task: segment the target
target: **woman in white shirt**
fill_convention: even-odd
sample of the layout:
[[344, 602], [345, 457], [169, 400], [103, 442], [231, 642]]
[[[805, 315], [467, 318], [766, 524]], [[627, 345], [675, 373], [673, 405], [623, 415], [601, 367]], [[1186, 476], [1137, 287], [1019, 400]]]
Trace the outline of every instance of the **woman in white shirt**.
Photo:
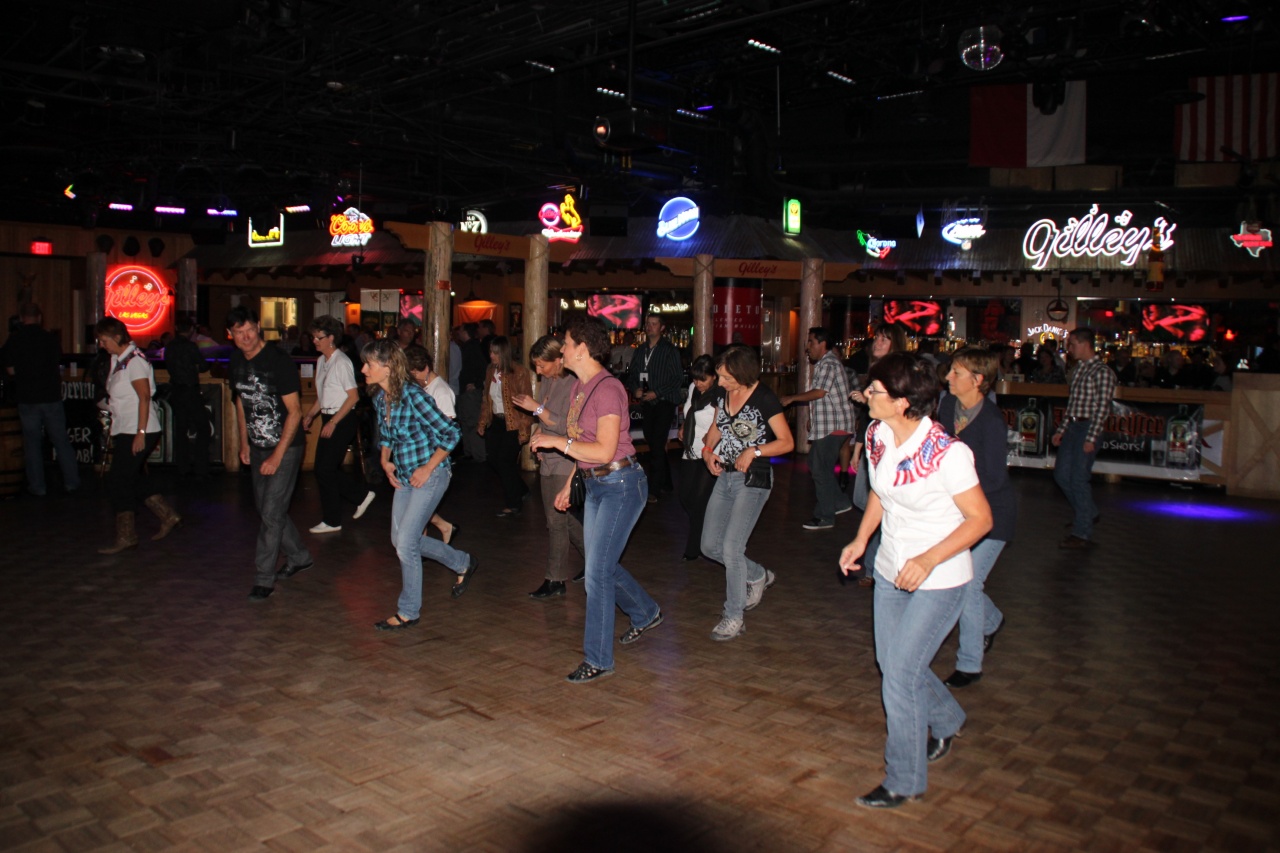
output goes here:
[[161, 495], [145, 468], [146, 459], [153, 453], [161, 438], [161, 427], [154, 401], [155, 385], [152, 367], [134, 343], [124, 323], [113, 317], [106, 317], [95, 325], [98, 346], [111, 356], [106, 383], [108, 398], [105, 405], [111, 413], [111, 463], [104, 484], [116, 516], [116, 539], [112, 545], [99, 549], [100, 554], [114, 554], [138, 545], [135, 524], [137, 502], [141, 498], [160, 521], [162, 527], [152, 540], [162, 539], [181, 523], [181, 518]]
[[[450, 386], [434, 370], [434, 359], [426, 348], [417, 344], [412, 344], [404, 349], [407, 369], [413, 380], [431, 396], [441, 413], [452, 421], [456, 422], [456, 398]], [[454, 535], [459, 532], [460, 527], [446, 520], [437, 512], [432, 514], [428, 525], [437, 528], [444, 543], [449, 546]], [[424, 526], [423, 535], [427, 535], [427, 530]]]
[[871, 491], [856, 538], [840, 553], [840, 569], [846, 574], [858, 569], [869, 538], [882, 525], [882, 541], [875, 562], [874, 623], [877, 660], [882, 672], [882, 698], [886, 715], [885, 780], [857, 803], [871, 808], [892, 808], [921, 796], [926, 788], [928, 763], [945, 757], [965, 720], [965, 713], [930, 668], [930, 662], [958, 619], [972, 570], [969, 548], [993, 528], [992, 513], [981, 488], [970, 449], [952, 438], [930, 418], [940, 391], [934, 364], [907, 353], [891, 353], [872, 366], [865, 392], [873, 422], [866, 435]]
[[694, 359], [690, 368], [692, 382], [685, 405], [682, 434], [683, 449], [678, 487], [679, 500], [690, 521], [682, 561], [692, 561], [701, 558], [701, 540], [707, 504], [716, 482], [704, 463], [702, 451], [708, 431], [715, 421], [716, 408], [725, 393], [719, 385], [713, 357], [703, 354]]
[[316, 447], [313, 467], [321, 500], [323, 518], [320, 523], [310, 528], [310, 532], [318, 534], [337, 532], [342, 528], [341, 509], [344, 500], [356, 506], [352, 519], [361, 519], [376, 495], [361, 480], [343, 475], [342, 464], [348, 447], [353, 444], [356, 436], [357, 419], [354, 412], [359, 396], [353, 365], [349, 357], [338, 347], [343, 331], [342, 323], [330, 316], [323, 315], [315, 318], [310, 324], [309, 333], [320, 355], [316, 363], [315, 385], [316, 401], [303, 418], [303, 428], [308, 431], [317, 416], [321, 417], [322, 427]]

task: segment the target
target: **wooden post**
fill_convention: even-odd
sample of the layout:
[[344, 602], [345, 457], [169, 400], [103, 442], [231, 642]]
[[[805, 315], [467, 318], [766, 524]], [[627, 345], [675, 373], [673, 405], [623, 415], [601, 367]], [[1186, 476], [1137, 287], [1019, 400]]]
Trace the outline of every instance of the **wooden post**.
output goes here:
[[712, 312], [714, 277], [714, 256], [707, 254], [695, 255], [693, 282], [693, 317], [694, 321], [693, 356], [712, 353]]
[[447, 222], [431, 222], [430, 227], [430, 244], [424, 270], [423, 292], [424, 296], [423, 344], [432, 354], [437, 374], [449, 377], [449, 344], [451, 336], [451, 300], [450, 293], [453, 247], [452, 224]]
[[[811, 387], [812, 368], [805, 350], [808, 329], [821, 324], [821, 304], [824, 279], [824, 261], [819, 258], [805, 258], [802, 263], [799, 311], [800, 326], [795, 344], [797, 355], [797, 364], [795, 392], [802, 393]], [[808, 405], [797, 408], [795, 444], [797, 452], [805, 453], [809, 450], [808, 429], [810, 417]]]

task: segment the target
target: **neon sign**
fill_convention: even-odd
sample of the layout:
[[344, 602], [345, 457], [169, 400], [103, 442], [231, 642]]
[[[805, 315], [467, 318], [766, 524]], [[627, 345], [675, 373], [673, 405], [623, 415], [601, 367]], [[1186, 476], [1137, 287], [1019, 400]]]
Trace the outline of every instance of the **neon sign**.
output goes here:
[[897, 240], [880, 240], [860, 230], [857, 233], [858, 240], [866, 249], [870, 256], [883, 259], [888, 256], [891, 250], [897, 247]]
[[1262, 249], [1271, 248], [1273, 244], [1271, 230], [1263, 228], [1256, 222], [1241, 222], [1240, 233], [1231, 235], [1230, 239], [1240, 248], [1245, 249], [1253, 258], [1258, 258]]
[[488, 223], [487, 218], [480, 210], [470, 209], [465, 211], [459, 227], [464, 232], [484, 234], [488, 232]]
[[680, 303], [661, 303], [651, 304], [649, 308], [650, 312], [657, 314], [668, 313], [680, 313], [687, 312], [690, 307], [688, 303], [678, 302]]
[[248, 246], [254, 248], [284, 245], [284, 215], [280, 213], [278, 224], [273, 226], [264, 234], [256, 231], [254, 225], [252, 216], [248, 218]]
[[1170, 238], [1177, 226], [1159, 216], [1150, 227], [1130, 227], [1132, 212], [1125, 210], [1114, 218], [1117, 226], [1109, 228], [1111, 216], [1101, 212], [1095, 203], [1086, 215], [1078, 219], [1072, 216], [1062, 228], [1052, 219], [1039, 219], [1026, 232], [1023, 243], [1023, 254], [1036, 270], [1044, 270], [1053, 258], [1078, 258], [1099, 256], [1118, 257], [1124, 266], [1133, 266], [1141, 252], [1153, 249], [1153, 236], [1160, 236], [1161, 242], [1155, 248], [1159, 251], [1168, 250], [1175, 242]]
[[156, 272], [147, 267], [131, 266], [115, 267], [108, 271], [104, 291], [104, 314], [120, 319], [132, 336], [143, 337], [155, 335], [168, 328], [174, 301], [173, 293], [161, 280]]
[[986, 232], [980, 218], [973, 217], [958, 219], [944, 226], [941, 233], [944, 240], [959, 246], [966, 251], [971, 249], [973, 241], [984, 236]]
[[658, 237], [679, 241], [687, 240], [695, 234], [700, 224], [700, 210], [697, 204], [687, 197], [676, 197], [666, 201], [659, 214], [656, 233]]
[[797, 235], [801, 233], [801, 204], [799, 199], [788, 199], [784, 202], [783, 219], [783, 229], [786, 234]]
[[352, 206], [342, 213], [331, 215], [329, 232], [333, 239], [331, 243], [332, 247], [359, 247], [367, 245], [375, 229], [371, 217]]
[[1030, 339], [1038, 339], [1042, 344], [1050, 337], [1056, 340], [1062, 340], [1066, 338], [1068, 331], [1065, 327], [1056, 326], [1051, 324], [1046, 323], [1026, 328], [1025, 338]]
[[1144, 306], [1142, 312], [1142, 327], [1148, 331], [1155, 332], [1164, 332], [1179, 340], [1184, 338], [1192, 342], [1206, 339], [1209, 335], [1210, 318], [1207, 309], [1201, 305], [1187, 305], [1183, 304], [1167, 305], [1151, 303]]
[[549, 241], [559, 241], [576, 242], [582, 237], [584, 230], [582, 219], [576, 210], [576, 203], [572, 195], [566, 194], [563, 201], [558, 205], [553, 202], [547, 202], [540, 208], [539, 219], [543, 226], [542, 233]]

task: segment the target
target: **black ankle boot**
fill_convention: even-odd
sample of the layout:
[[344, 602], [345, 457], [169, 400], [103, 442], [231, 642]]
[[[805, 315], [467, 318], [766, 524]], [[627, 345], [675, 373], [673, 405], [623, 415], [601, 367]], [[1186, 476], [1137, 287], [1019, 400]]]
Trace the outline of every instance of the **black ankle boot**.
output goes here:
[[566, 584], [562, 581], [558, 581], [544, 580], [540, 587], [529, 595], [532, 599], [542, 600], [565, 595], [566, 589]]

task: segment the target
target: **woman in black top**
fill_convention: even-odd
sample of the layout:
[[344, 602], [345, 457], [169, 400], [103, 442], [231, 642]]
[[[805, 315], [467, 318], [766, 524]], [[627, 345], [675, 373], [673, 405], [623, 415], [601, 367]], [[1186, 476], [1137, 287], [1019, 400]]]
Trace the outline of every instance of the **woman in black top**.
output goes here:
[[988, 351], [970, 347], [955, 352], [946, 378], [950, 391], [939, 406], [938, 421], [948, 433], [962, 441], [973, 453], [980, 484], [991, 508], [994, 526], [990, 533], [971, 548], [973, 578], [966, 589], [959, 623], [959, 645], [956, 670], [943, 683], [952, 688], [966, 687], [981, 678], [983, 657], [1004, 623], [1004, 616], [984, 590], [985, 581], [1006, 544], [1013, 539], [1017, 513], [1015, 493], [1007, 471], [1007, 427], [999, 409], [988, 396], [998, 372], [998, 356]]
[[703, 443], [714, 420], [719, 401], [724, 398], [724, 390], [719, 386], [713, 357], [703, 354], [693, 360], [690, 370], [692, 381], [685, 407], [682, 434], [683, 448], [679, 484], [679, 500], [689, 518], [689, 527], [682, 561], [699, 560], [706, 507], [716, 480], [710, 474], [702, 458]]

